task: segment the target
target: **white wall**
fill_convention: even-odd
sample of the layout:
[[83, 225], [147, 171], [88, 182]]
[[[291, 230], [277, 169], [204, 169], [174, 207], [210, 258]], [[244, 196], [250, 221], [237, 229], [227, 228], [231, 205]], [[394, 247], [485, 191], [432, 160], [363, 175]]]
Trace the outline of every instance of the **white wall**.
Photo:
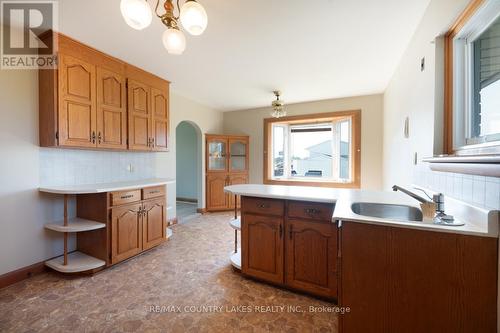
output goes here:
[[[444, 56], [442, 38], [435, 39], [444, 34], [467, 5], [470, 0], [432, 0], [384, 94], [384, 142], [383, 147], [384, 165], [383, 169], [384, 189], [389, 190], [392, 185], [397, 184], [406, 185], [417, 184], [481, 206], [498, 209], [500, 205], [499, 196], [500, 186], [497, 178], [464, 175], [430, 171], [427, 164], [420, 162], [422, 158], [442, 153], [443, 123], [443, 81], [444, 71], [443, 62]], [[410, 139], [404, 139], [403, 134], [404, 119], [408, 116], [410, 120]], [[425, 57], [425, 71], [420, 71], [420, 59]], [[414, 164], [414, 153], [417, 153], [418, 165]]]
[[[220, 131], [222, 127], [222, 113], [204, 107], [190, 100], [171, 93], [171, 116], [170, 153], [156, 153], [108, 152], [44, 148], [38, 147], [38, 75], [36, 71], [18, 70], [7, 71], [0, 72], [0, 212], [0, 275], [62, 254], [63, 248], [62, 237], [44, 229], [44, 223], [62, 219], [62, 197], [53, 195], [41, 194], [37, 190], [40, 185], [72, 184], [113, 181], [154, 177], [152, 176], [175, 178], [175, 128], [181, 120], [195, 120], [204, 132]], [[168, 186], [168, 204], [173, 205], [174, 210], [169, 217], [175, 216], [175, 186]], [[134, 167], [134, 172], [127, 172], [126, 167], [131, 163]], [[75, 215], [74, 202], [70, 206], [70, 216]], [[70, 242], [70, 249], [74, 248], [74, 242]]]
[[194, 199], [198, 199], [198, 182], [200, 181], [198, 173], [198, 154], [202, 152], [198, 152], [198, 136], [195, 128], [187, 122], [181, 122], [176, 129], [176, 180], [177, 198]]
[[[286, 106], [288, 115], [297, 115], [362, 109], [361, 147], [361, 188], [366, 189], [380, 189], [382, 185], [382, 149], [383, 109], [383, 95], [377, 95], [364, 96], [291, 104]], [[228, 112], [224, 113], [224, 133], [229, 134], [244, 134], [250, 136], [250, 183], [263, 183], [263, 120], [270, 117], [270, 107], [248, 110]]]

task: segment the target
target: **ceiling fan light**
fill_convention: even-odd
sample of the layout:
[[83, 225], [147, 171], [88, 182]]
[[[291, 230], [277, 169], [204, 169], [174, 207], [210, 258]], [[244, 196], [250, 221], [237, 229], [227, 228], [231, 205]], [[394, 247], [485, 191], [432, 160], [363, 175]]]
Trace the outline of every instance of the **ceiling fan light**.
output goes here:
[[146, 0], [121, 0], [120, 7], [121, 12], [124, 19], [127, 24], [131, 27], [137, 30], [141, 30], [147, 27], [151, 24], [152, 20], [152, 14], [151, 9]]
[[207, 26], [208, 20], [207, 14], [203, 6], [194, 0], [189, 0], [184, 3], [181, 9], [180, 18], [182, 25], [190, 34], [195, 36], [200, 35], [204, 32]]
[[163, 34], [162, 40], [165, 47], [168, 53], [172, 54], [179, 55], [183, 53], [186, 47], [186, 40], [184, 35], [179, 29], [173, 28], [168, 28]]

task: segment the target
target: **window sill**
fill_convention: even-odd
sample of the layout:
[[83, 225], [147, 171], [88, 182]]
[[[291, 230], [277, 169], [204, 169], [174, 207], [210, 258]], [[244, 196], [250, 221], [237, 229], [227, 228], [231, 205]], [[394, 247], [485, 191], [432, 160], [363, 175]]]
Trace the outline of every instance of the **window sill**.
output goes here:
[[472, 156], [440, 156], [423, 159], [424, 162], [428, 162], [431, 170], [435, 171], [448, 172], [494, 177], [500, 177], [500, 155], [474, 155]]
[[347, 183], [331, 181], [322, 181], [303, 179], [265, 179], [264, 184], [274, 185], [297, 186], [325, 187], [330, 188], [342, 188], [359, 189], [360, 187], [359, 182], [349, 182]]

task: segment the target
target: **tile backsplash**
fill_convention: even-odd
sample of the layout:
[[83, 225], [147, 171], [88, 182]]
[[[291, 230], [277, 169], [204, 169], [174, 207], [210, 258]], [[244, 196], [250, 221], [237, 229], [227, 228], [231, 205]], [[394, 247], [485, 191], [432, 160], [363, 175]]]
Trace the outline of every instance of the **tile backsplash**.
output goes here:
[[133, 180], [149, 178], [153, 178], [155, 174], [155, 154], [151, 153], [131, 152], [93, 151], [46, 148], [40, 148], [40, 168], [39, 172], [40, 182], [40, 186], [47, 186], [72, 185], [121, 181]]
[[500, 178], [496, 177], [489, 177], [443, 172], [432, 171], [427, 164], [419, 164], [414, 171], [413, 179], [413, 183], [437, 192], [441, 192], [448, 196], [471, 204], [477, 206], [490, 209], [500, 209]]

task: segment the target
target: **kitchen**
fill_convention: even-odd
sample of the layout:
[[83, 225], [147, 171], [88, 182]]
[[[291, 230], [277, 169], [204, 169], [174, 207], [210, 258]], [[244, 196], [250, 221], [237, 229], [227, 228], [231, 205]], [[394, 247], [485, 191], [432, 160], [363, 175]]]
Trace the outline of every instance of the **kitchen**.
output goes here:
[[[12, 41], [24, 31], [34, 32], [39, 41], [35, 51], [40, 60], [57, 58], [57, 66], [14, 67], [14, 63], [2, 62], [0, 73], [0, 172], [1, 192], [0, 330], [8, 332], [33, 331], [164, 331], [487, 332], [498, 331], [500, 170], [498, 92], [498, 39], [500, 7], [499, 0], [346, 2], [322, 0], [312, 7], [299, 1], [236, 1], [222, 4], [210, 0], [188, 1], [114, 0], [105, 2], [69, 0], [19, 6], [16, 1], [1, 1], [3, 43]], [[43, 23], [26, 13], [27, 24], [18, 14], [27, 8], [43, 15]], [[2, 59], [25, 56], [3, 47]], [[288, 34], [295, 36], [296, 42], [286, 42]], [[295, 24], [300, 14], [304, 24]]]

